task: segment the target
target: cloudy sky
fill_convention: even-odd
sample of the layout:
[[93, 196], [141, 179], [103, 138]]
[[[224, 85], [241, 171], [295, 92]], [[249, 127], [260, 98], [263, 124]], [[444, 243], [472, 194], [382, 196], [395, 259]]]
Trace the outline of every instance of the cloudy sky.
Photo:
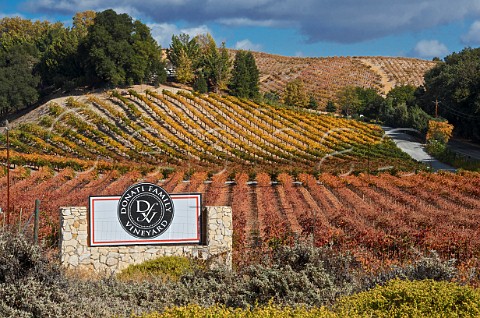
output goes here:
[[290, 56], [359, 56], [372, 55], [416, 57], [428, 59], [437, 56], [442, 58], [452, 52], [457, 52], [468, 46], [473, 47], [480, 46], [480, 0], [293, 0], [144, 0], [140, 1], [124, 0], [2, 0], [0, 4], [0, 17], [18, 15], [25, 18], [44, 19], [69, 23], [75, 12], [89, 10], [101, 11], [110, 8], [120, 13], [126, 13], [150, 26], [153, 34], [162, 47], [168, 47], [172, 34], [187, 33], [193, 35], [210, 32], [218, 43], [225, 42], [227, 47], [251, 50]]

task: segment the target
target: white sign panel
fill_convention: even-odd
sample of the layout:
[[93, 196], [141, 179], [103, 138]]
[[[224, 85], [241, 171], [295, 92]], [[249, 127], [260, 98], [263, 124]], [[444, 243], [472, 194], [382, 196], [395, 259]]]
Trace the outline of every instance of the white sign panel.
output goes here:
[[[90, 197], [89, 223], [90, 227], [90, 246], [130, 245], [153, 244], [199, 243], [201, 239], [200, 228], [201, 206], [201, 194], [170, 194], [171, 201], [167, 202], [160, 210], [159, 204], [151, 200], [152, 195], [156, 191], [154, 187], [145, 184], [146, 189], [151, 188], [151, 193], [144, 192], [135, 196], [135, 190], [131, 188], [122, 196], [104, 196]], [[175, 208], [170, 210], [170, 204]], [[134, 212], [124, 212], [128, 210]]]

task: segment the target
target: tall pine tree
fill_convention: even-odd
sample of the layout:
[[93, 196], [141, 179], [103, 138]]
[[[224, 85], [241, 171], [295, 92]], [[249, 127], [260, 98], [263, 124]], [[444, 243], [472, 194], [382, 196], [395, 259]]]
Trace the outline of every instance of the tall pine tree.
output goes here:
[[248, 76], [249, 78], [248, 69], [246, 63], [246, 52], [242, 50], [236, 52], [232, 73], [232, 76], [230, 86], [230, 93], [235, 96], [242, 98], [246, 98], [249, 97], [250, 86]]
[[230, 93], [235, 96], [243, 98], [254, 98], [258, 97], [259, 93], [259, 72], [257, 67], [252, 53], [241, 50], [236, 52], [232, 73], [232, 77], [230, 83]]
[[249, 92], [249, 97], [252, 98], [257, 98], [259, 95], [259, 71], [257, 67], [255, 59], [252, 53], [251, 52], [247, 52], [246, 57], [246, 64], [248, 72]]

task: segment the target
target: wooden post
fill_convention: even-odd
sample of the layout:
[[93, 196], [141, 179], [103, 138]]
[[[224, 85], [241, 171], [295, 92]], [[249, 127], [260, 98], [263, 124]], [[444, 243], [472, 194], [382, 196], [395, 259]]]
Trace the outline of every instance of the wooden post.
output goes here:
[[8, 120], [6, 120], [5, 124], [6, 128], [6, 132], [7, 152], [7, 201], [6, 218], [6, 222], [8, 226], [10, 223], [10, 167], [9, 144], [9, 135]]
[[34, 243], [37, 244], [38, 244], [38, 239], [39, 221], [39, 212], [40, 200], [36, 198], [35, 203], [34, 222]]

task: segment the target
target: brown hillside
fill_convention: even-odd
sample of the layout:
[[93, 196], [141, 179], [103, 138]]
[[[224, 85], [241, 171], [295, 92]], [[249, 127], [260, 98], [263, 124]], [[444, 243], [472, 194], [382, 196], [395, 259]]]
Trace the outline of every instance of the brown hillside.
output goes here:
[[285, 87], [286, 83], [296, 78], [300, 78], [304, 81], [307, 91], [317, 99], [320, 105], [325, 105], [329, 99], [335, 100], [335, 95], [343, 86], [355, 86], [375, 88], [382, 94], [386, 94], [392, 88], [398, 85], [407, 84], [418, 86], [423, 85], [423, 74], [435, 65], [435, 62], [410, 58], [374, 57], [338, 57], [316, 58], [305, 58], [289, 57], [253, 52], [260, 72], [260, 88], [262, 92], [274, 91], [281, 94]]

